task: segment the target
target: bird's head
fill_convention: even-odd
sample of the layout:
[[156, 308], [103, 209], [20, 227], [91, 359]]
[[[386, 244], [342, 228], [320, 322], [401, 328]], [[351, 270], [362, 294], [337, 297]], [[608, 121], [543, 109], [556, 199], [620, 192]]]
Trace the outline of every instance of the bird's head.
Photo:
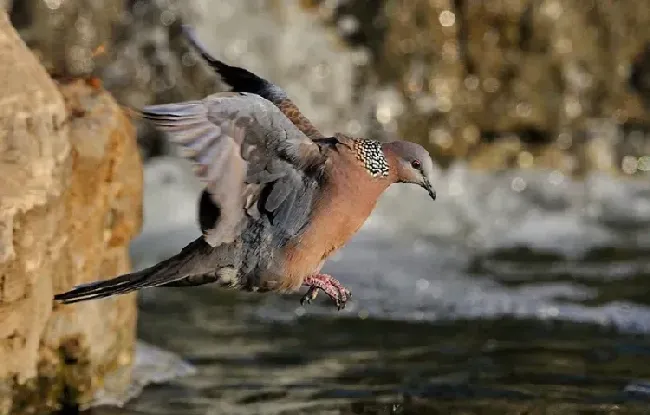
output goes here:
[[436, 193], [433, 187], [432, 183], [435, 173], [434, 164], [427, 150], [420, 145], [412, 142], [404, 141], [393, 141], [382, 144], [384, 148], [389, 150], [394, 156], [396, 164], [395, 168], [396, 178], [396, 182], [416, 184], [428, 191], [430, 196], [434, 201], [436, 198]]

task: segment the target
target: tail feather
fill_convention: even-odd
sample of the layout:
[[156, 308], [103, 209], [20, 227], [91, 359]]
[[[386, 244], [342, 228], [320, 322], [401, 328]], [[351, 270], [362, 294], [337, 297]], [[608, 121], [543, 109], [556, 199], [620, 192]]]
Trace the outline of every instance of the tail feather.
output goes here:
[[[111, 279], [93, 282], [79, 285], [67, 292], [55, 295], [54, 299], [65, 304], [103, 298], [111, 296], [129, 293], [143, 288], [168, 285], [175, 286], [182, 280], [194, 281], [204, 283], [213, 282], [216, 278], [196, 278], [197, 275], [215, 274], [219, 266], [211, 257], [215, 250], [207, 244], [204, 239], [200, 237], [186, 246], [180, 253], [151, 267], [135, 272], [122, 275]], [[201, 285], [188, 283], [184, 285]]]
[[192, 46], [201, 56], [221, 77], [223, 81], [232, 87], [233, 91], [238, 92], [247, 92], [256, 94], [276, 104], [288, 98], [287, 95], [283, 89], [276, 85], [243, 68], [228, 65], [223, 62], [216, 59], [208, 52], [206, 47], [198, 38], [193, 28], [184, 24], [182, 28], [186, 38]]

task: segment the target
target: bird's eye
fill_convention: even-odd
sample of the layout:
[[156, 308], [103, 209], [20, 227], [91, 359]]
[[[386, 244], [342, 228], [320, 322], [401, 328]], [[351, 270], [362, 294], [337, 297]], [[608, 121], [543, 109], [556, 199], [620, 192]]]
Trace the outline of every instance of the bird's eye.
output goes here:
[[412, 161], [411, 164], [413, 168], [418, 169], [421, 167], [421, 164], [419, 160], [416, 159]]

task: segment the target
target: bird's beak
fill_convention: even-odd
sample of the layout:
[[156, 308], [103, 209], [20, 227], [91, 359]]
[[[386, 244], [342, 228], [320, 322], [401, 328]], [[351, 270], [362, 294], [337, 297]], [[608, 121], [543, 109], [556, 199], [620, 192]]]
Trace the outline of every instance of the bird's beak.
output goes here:
[[436, 200], [436, 192], [431, 184], [428, 180], [425, 180], [421, 185], [429, 194], [429, 196], [433, 199], [431, 200]]

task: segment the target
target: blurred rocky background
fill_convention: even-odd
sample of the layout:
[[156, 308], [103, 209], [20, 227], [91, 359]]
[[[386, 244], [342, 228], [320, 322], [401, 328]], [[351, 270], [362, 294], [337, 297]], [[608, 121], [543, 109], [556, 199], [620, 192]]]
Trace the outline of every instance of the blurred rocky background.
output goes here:
[[[197, 376], [146, 391], [129, 409], [105, 409], [99, 414], [254, 413], [315, 413], [355, 401], [349, 413], [397, 413], [409, 394], [446, 413], [475, 405], [480, 413], [521, 413], [547, 410], [559, 413], [609, 413], [630, 402], [642, 404], [638, 414], [648, 410], [650, 372], [638, 362], [649, 354], [650, 273], [650, 9], [642, 2], [627, 0], [311, 0], [3, 0], [15, 29], [60, 86], [69, 92], [108, 90], [123, 108], [195, 98], [226, 88], [182, 40], [180, 24], [192, 24], [213, 55], [231, 64], [242, 66], [281, 85], [309, 118], [326, 133], [340, 131], [384, 140], [400, 136], [426, 145], [441, 165], [436, 185], [440, 198], [432, 205], [417, 189], [391, 188], [358, 236], [325, 266], [356, 293], [350, 306], [335, 314], [324, 300], [307, 309], [298, 306], [296, 296], [256, 296], [212, 290], [146, 290], [139, 295], [138, 338], [181, 354], [198, 368]], [[144, 160], [142, 233], [129, 245], [134, 269], [146, 267], [175, 253], [198, 234], [194, 213], [200, 187], [189, 169], [150, 126], [135, 119], [139, 148]], [[147, 368], [134, 370], [132, 397], [150, 380], [174, 378], [177, 365], [153, 352], [129, 357]], [[91, 268], [74, 278], [92, 280], [99, 272]], [[124, 403], [125, 397], [103, 396], [103, 402]], [[141, 169], [133, 167], [125, 177], [137, 181]], [[103, 187], [84, 189], [107, 200]], [[374, 403], [363, 410], [355, 406], [361, 397]], [[93, 116], [68, 105], [74, 116]], [[70, 272], [60, 272], [66, 285], [72, 282]], [[379, 412], [371, 408], [378, 402], [390, 402]]]
[[[197, 63], [180, 36], [180, 23], [192, 23], [214, 55], [231, 63], [244, 66], [283, 85], [308, 116], [329, 132], [337, 130], [381, 138], [399, 136], [425, 144], [445, 167], [457, 159], [467, 159], [472, 166], [492, 169], [541, 166], [576, 174], [593, 169], [634, 173], [650, 169], [649, 107], [650, 103], [650, 11], [642, 1], [576, 0], [568, 3], [557, 0], [376, 0], [226, 1], [132, 0], [8, 0], [13, 22], [28, 45], [37, 52], [51, 72], [60, 76], [98, 76], [122, 104], [137, 107], [147, 104], [199, 97], [224, 88], [202, 62]], [[145, 125], [139, 125], [139, 140], [144, 156], [162, 155], [169, 151], [161, 139]]]

